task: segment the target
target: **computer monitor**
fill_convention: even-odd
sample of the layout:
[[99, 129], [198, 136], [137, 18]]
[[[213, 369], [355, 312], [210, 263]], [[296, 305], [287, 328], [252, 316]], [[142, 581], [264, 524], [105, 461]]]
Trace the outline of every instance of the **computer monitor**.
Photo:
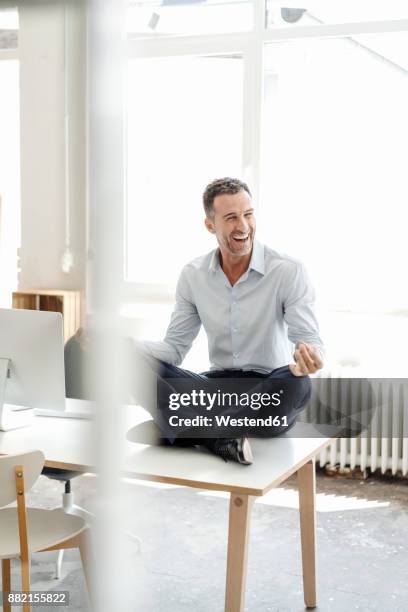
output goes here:
[[61, 313], [12, 309], [0, 309], [0, 430], [12, 429], [28, 424], [34, 408], [63, 412], [65, 408], [64, 346], [62, 317]]

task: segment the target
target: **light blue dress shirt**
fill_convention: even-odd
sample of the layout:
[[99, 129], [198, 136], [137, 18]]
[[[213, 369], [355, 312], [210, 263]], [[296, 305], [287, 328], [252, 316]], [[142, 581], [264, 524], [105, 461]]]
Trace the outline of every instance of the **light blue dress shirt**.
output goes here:
[[232, 286], [220, 266], [218, 249], [196, 259], [184, 266], [179, 278], [176, 291], [176, 304], [164, 340], [160, 342], [144, 342], [145, 349], [155, 357], [173, 365], [180, 365], [197, 335], [202, 323], [207, 335], [211, 369], [239, 369], [266, 372], [293, 362], [293, 348], [300, 340], [312, 344], [323, 353], [323, 346], [314, 309], [315, 295], [302, 262], [277, 252], [255, 241], [249, 267], [236, 283]]

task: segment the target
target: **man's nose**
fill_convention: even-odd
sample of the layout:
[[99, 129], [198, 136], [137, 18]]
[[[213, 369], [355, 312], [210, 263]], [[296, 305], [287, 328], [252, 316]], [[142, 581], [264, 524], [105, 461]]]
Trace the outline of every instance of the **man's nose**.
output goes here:
[[237, 220], [237, 229], [243, 233], [245, 233], [248, 231], [249, 227], [249, 225], [245, 217], [243, 216], [244, 217], [239, 217]]

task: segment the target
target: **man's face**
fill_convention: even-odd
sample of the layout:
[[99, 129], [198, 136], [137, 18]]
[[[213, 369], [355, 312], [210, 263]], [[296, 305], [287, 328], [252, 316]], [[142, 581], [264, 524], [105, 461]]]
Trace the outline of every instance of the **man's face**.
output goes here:
[[205, 223], [207, 228], [210, 232], [215, 234], [221, 251], [225, 251], [230, 255], [238, 257], [248, 255], [252, 249], [256, 226], [253, 208], [251, 198], [245, 189], [235, 194], [222, 194], [216, 197], [213, 204], [214, 214], [211, 218], [206, 218]]

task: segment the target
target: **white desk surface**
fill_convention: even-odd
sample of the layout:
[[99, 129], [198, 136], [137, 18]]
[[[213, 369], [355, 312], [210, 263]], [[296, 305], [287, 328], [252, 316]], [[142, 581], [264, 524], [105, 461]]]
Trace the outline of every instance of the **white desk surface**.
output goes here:
[[[188, 486], [260, 496], [286, 479], [332, 441], [339, 434], [333, 427], [329, 435], [312, 437], [292, 437], [296, 434], [313, 436], [313, 425], [297, 423], [290, 433], [271, 439], [250, 439], [255, 462], [248, 467], [232, 462], [227, 463], [203, 449], [189, 448], [184, 449], [153, 446], [126, 441], [126, 433], [131, 427], [147, 419], [147, 413], [139, 408], [126, 406], [126, 417], [124, 425], [125, 462], [123, 468], [124, 476]], [[31, 426], [7, 432], [0, 432], [0, 454], [11, 454], [39, 448], [44, 453], [47, 466], [96, 472], [95, 434], [97, 427], [93, 421], [69, 418], [42, 417], [36, 416]]]

